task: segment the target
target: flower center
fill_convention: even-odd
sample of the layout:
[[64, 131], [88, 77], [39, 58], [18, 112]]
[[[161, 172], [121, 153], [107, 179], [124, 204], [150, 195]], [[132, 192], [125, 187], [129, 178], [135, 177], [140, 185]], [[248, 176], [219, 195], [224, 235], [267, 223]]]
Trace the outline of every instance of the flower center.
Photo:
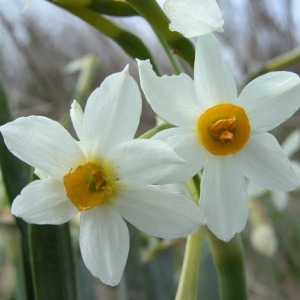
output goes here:
[[245, 110], [241, 107], [231, 104], [219, 104], [208, 109], [200, 116], [197, 123], [198, 135], [199, 139], [208, 151], [216, 155], [225, 155], [232, 154], [241, 150], [248, 140], [250, 135], [251, 127], [247, 116]]
[[83, 165], [80, 165], [74, 170], [64, 176], [63, 180], [67, 196], [74, 205], [81, 211], [87, 210], [106, 201], [109, 196], [114, 192], [116, 177], [112, 172], [107, 172], [107, 168], [101, 167], [93, 163], [89, 162]]

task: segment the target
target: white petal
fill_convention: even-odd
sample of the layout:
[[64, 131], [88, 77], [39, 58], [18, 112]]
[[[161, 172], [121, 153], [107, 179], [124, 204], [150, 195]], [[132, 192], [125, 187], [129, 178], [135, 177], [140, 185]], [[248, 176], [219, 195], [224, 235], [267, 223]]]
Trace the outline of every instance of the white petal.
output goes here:
[[86, 266], [93, 275], [98, 278], [104, 283], [113, 286], [117, 285], [120, 282], [127, 258], [129, 249], [129, 234], [127, 226], [115, 208], [111, 205], [107, 205], [103, 204], [81, 213], [80, 234], [80, 246], [83, 259]]
[[[289, 194], [286, 192], [282, 191], [272, 190], [271, 193], [271, 198], [274, 205], [278, 210], [284, 210], [286, 207], [288, 203], [289, 198]], [[262, 193], [266, 191], [266, 189], [261, 187], [261, 186], [256, 184], [251, 181], [252, 182], [248, 182], [248, 194], [253, 197], [258, 197], [262, 195]], [[291, 164], [294, 171], [295, 172], [298, 184], [298, 188], [300, 185], [300, 165], [299, 163], [295, 161], [291, 161]]]
[[275, 190], [289, 191], [295, 189], [297, 184], [296, 176], [288, 159], [282, 150], [276, 139], [270, 133], [259, 133], [255, 134], [251, 134], [250, 139], [241, 151], [237, 152], [235, 155], [240, 166], [241, 170], [246, 177], [260, 185], [268, 189]]
[[51, 179], [44, 180], [36, 180], [27, 185], [15, 199], [13, 202], [11, 210], [14, 215], [23, 219], [28, 223], [41, 224], [51, 224], [56, 225], [66, 223], [74, 215], [78, 212], [76, 208], [66, 196], [64, 188], [62, 183]]
[[76, 100], [74, 100], [71, 106], [70, 115], [73, 126], [77, 135], [80, 140], [84, 140], [83, 129], [83, 112], [81, 107]]
[[66, 130], [57, 122], [44, 117], [34, 116], [18, 118], [14, 121], [1, 126], [0, 129], [4, 137], [5, 142], [9, 150], [16, 156], [30, 165], [41, 170], [43, 172], [58, 180], [62, 180], [63, 176], [69, 172], [71, 168], [75, 166], [84, 159], [81, 151], [76, 142]]
[[251, 124], [251, 128], [267, 131], [272, 129], [286, 120], [296, 112], [300, 106], [300, 80], [298, 75], [291, 72], [286, 72], [283, 71], [279, 72], [272, 72], [261, 76], [255, 79], [246, 86], [241, 93], [238, 100], [238, 104], [245, 108]]
[[87, 141], [91, 156], [103, 155], [120, 143], [133, 138], [139, 122], [141, 111], [141, 97], [139, 89], [135, 81], [128, 73], [128, 68], [125, 68], [122, 72], [113, 74], [106, 78], [103, 82], [100, 87], [95, 90], [90, 96], [85, 107], [84, 118], [84, 135]]
[[184, 165], [184, 160], [181, 159], [169, 145], [161, 141], [155, 140], [133, 140], [123, 143], [112, 152], [109, 156], [111, 160], [118, 166], [118, 174], [122, 183], [131, 183], [138, 184], [142, 183], [153, 184], [158, 182], [161, 178], [178, 170], [179, 166]]
[[162, 186], [146, 186], [141, 189], [129, 190], [123, 190], [120, 198], [115, 200], [114, 202], [123, 217], [139, 229], [152, 236], [164, 238], [175, 238], [187, 235], [197, 230], [203, 223], [203, 218], [200, 209], [193, 200], [179, 193], [173, 193]]
[[215, 0], [166, 0], [163, 7], [164, 11], [171, 21], [170, 30], [177, 31], [181, 33], [186, 37], [191, 37], [198, 36], [209, 33], [213, 31], [223, 31], [222, 27], [224, 23], [220, 10]]
[[264, 192], [266, 192], [266, 189], [263, 187], [251, 181], [250, 180], [247, 184], [247, 190], [249, 197], [257, 198], [263, 195]]
[[288, 197], [289, 199], [288, 193], [281, 191], [272, 191], [271, 196], [272, 201], [274, 205], [277, 209], [282, 211], [283, 210], [286, 208], [288, 201]]
[[203, 109], [196, 95], [193, 81], [190, 77], [183, 73], [179, 75], [157, 77], [153, 70], [149, 60], [145, 61], [141, 61], [137, 60], [139, 68], [141, 86], [147, 100], [153, 109], [160, 117], [177, 126], [193, 126], [197, 120]]
[[203, 173], [201, 184], [201, 190], [200, 205], [203, 209], [203, 213], [207, 223], [208, 228], [221, 240], [228, 241], [237, 233], [242, 231], [245, 227], [248, 215], [248, 206], [245, 180], [232, 156], [228, 155], [229, 156], [213, 156], [205, 167]]
[[297, 190], [300, 186], [300, 163], [298, 161], [292, 160], [291, 162], [293, 170], [294, 170], [297, 180]]
[[195, 131], [193, 130], [182, 128], [171, 128], [160, 132], [153, 137], [154, 139], [158, 139], [163, 141], [169, 144], [181, 158], [185, 160], [185, 164], [181, 166], [179, 170], [161, 180], [160, 183], [168, 183], [173, 182], [184, 181], [190, 178], [199, 172], [203, 167], [206, 161], [210, 154], [204, 148], [200, 143]]
[[284, 152], [287, 156], [287, 157], [291, 157], [299, 150], [300, 146], [300, 130], [296, 129], [298, 130], [295, 130], [291, 133], [288, 136], [281, 145]]
[[197, 39], [194, 75], [196, 94], [206, 108], [222, 103], [235, 103], [237, 98], [236, 86], [233, 77], [223, 59], [220, 50], [220, 46], [217, 40], [213, 34], [208, 34]]

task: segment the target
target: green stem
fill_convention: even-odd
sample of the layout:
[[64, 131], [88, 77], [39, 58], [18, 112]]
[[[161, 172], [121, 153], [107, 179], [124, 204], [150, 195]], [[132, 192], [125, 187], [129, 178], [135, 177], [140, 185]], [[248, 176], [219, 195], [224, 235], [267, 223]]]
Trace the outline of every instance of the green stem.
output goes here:
[[247, 291], [245, 274], [244, 261], [244, 256], [242, 242], [240, 236], [236, 235], [232, 240], [226, 243], [218, 239], [214, 234], [207, 230], [209, 238], [209, 242], [216, 267], [218, 271], [219, 279], [221, 290], [222, 300], [247, 300]]
[[300, 47], [296, 48], [270, 60], [264, 64], [259, 68], [255, 71], [249, 74], [247, 78], [246, 83], [250, 82], [250, 81], [259, 76], [271, 71], [274, 71], [281, 70], [296, 63], [300, 61]]
[[164, 123], [164, 124], [159, 125], [142, 134], [139, 138], [144, 139], [149, 139], [159, 132], [163, 130], [168, 129], [173, 127], [172, 125], [168, 123]]
[[158, 34], [157, 33], [158, 40], [159, 38], [160, 43], [166, 54], [174, 70], [177, 75], [183, 72], [181, 66], [178, 61], [176, 57], [169, 47], [167, 42], [163, 37]]
[[198, 231], [188, 237], [186, 247], [183, 265], [180, 278], [176, 296], [175, 300], [196, 300], [198, 292], [198, 282], [201, 253], [203, 235], [204, 227], [201, 227]]
[[190, 40], [183, 37], [180, 33], [173, 31], [169, 31], [169, 25], [170, 21], [164, 13], [158, 4], [156, 0], [125, 0], [128, 4], [136, 10], [141, 16], [147, 20], [152, 27], [155, 32], [163, 37], [166, 41], [173, 52], [177, 54], [187, 62], [193, 70], [195, 54], [194, 47]]

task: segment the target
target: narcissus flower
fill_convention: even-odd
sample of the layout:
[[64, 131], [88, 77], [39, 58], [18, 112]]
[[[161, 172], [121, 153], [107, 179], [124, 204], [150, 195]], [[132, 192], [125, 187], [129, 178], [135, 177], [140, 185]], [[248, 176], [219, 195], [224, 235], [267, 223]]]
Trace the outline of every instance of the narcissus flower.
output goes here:
[[163, 9], [171, 22], [169, 28], [173, 31], [177, 31], [181, 33], [186, 37], [193, 37], [202, 35], [207, 34], [213, 31], [223, 31], [222, 27], [224, 23], [219, 7], [215, 0], [166, 0], [164, 4]]
[[168, 76], [158, 77], [153, 71], [149, 61], [138, 61], [141, 85], [148, 101], [156, 113], [165, 120], [178, 127], [165, 130], [157, 134], [154, 138], [168, 142], [181, 157], [187, 161], [180, 171], [172, 175], [172, 181], [186, 180], [202, 170], [200, 205], [209, 228], [216, 236], [225, 241], [230, 240], [235, 234], [243, 229], [246, 223], [248, 212], [247, 197], [245, 177], [270, 189], [285, 190], [293, 190], [297, 184], [295, 175], [289, 162], [275, 138], [267, 132], [289, 118], [300, 107], [300, 81], [298, 75], [288, 72], [273, 72], [262, 76], [254, 80], [246, 86], [239, 96], [232, 76], [221, 57], [219, 45], [215, 37], [210, 34], [197, 39], [194, 78], [194, 82], [190, 77], [183, 73], [178, 76]]
[[115, 285], [120, 281], [129, 250], [129, 235], [125, 219], [141, 230], [156, 237], [173, 238], [186, 235], [196, 230], [201, 224], [198, 219], [198, 205], [181, 193], [172, 193], [163, 186], [155, 185], [161, 178], [176, 171], [183, 161], [170, 147], [161, 141], [147, 140], [133, 140], [139, 121], [141, 110], [140, 92], [134, 80], [130, 77], [127, 68], [122, 72], [111, 75], [89, 96], [84, 114], [77, 102], [73, 102], [71, 110], [71, 119], [80, 142], [76, 141], [59, 123], [44, 117], [34, 116], [20, 118], [0, 128], [8, 149], [19, 158], [36, 168], [36, 174], [41, 178], [26, 186], [14, 201], [12, 207], [12, 213], [30, 223], [43, 224], [61, 224], [68, 221], [77, 212], [81, 212], [80, 231], [80, 246], [83, 259], [89, 270], [106, 284]]

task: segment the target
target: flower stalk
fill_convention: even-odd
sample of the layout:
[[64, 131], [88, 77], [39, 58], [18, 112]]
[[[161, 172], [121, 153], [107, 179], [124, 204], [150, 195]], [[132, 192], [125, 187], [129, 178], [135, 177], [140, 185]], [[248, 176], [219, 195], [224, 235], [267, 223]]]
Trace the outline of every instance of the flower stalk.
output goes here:
[[218, 273], [219, 277], [221, 298], [223, 300], [233, 300], [231, 299], [247, 300], [247, 290], [245, 274], [244, 259], [244, 253], [241, 239], [239, 235], [235, 235], [235, 236], [232, 240], [228, 242], [224, 242], [218, 239], [211, 231], [207, 230], [210, 245], [213, 257]]
[[198, 282], [201, 253], [202, 243], [204, 232], [204, 227], [201, 227], [198, 231], [188, 237], [186, 247], [183, 265], [176, 296], [175, 300], [196, 300], [198, 293]]
[[268, 61], [260, 66], [258, 69], [248, 75], [246, 82], [247, 83], [259, 76], [269, 72], [274, 71], [283, 70], [288, 67], [291, 66], [300, 61], [300, 47], [297, 47], [293, 49]]

